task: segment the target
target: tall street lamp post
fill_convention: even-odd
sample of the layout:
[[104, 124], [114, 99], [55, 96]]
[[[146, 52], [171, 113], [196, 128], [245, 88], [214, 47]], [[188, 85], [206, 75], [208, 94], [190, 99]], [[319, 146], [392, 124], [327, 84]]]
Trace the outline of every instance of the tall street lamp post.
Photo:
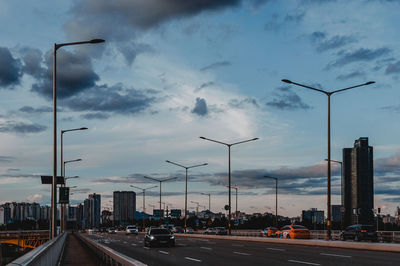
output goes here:
[[[343, 173], [342, 162], [337, 160], [332, 160], [332, 159], [329, 161], [340, 164], [341, 181], [342, 184], [344, 184], [343, 175]], [[341, 200], [341, 208], [345, 206], [343, 206], [344, 202], [343, 199], [344, 193], [345, 193], [343, 189], [344, 188], [342, 185], [341, 197], [342, 197]], [[343, 213], [341, 209], [341, 228], [343, 231]], [[328, 161], [328, 159], [325, 159], [325, 161]]]
[[374, 81], [370, 81], [359, 85], [353, 86], [346, 88], [328, 92], [324, 90], [315, 88], [305, 85], [293, 82], [289, 80], [285, 79], [282, 80], [282, 81], [289, 84], [292, 84], [320, 92], [328, 96], [328, 156], [327, 179], [327, 210], [327, 235], [326, 239], [331, 241], [331, 147], [330, 124], [330, 101], [331, 95], [335, 94], [335, 93], [359, 87], [364, 86], [370, 85], [375, 83]]
[[206, 140], [220, 144], [224, 145], [228, 147], [228, 204], [229, 208], [228, 217], [228, 227], [229, 235], [231, 235], [231, 147], [235, 145], [244, 143], [257, 140], [260, 138], [255, 138], [247, 140], [229, 144], [230, 143], [226, 143], [211, 139], [201, 136], [200, 138], [204, 140]]
[[58, 44], [54, 43], [53, 52], [53, 169], [52, 184], [51, 207], [51, 238], [54, 238], [56, 235], [56, 224], [57, 220], [56, 217], [57, 211], [56, 213], [57, 207], [57, 181], [56, 183], [57, 175], [57, 135], [56, 137], [57, 131], [57, 84], [56, 79], [57, 75], [56, 66], [57, 68], [56, 61], [56, 57], [58, 49], [64, 46], [68, 46], [86, 44], [92, 44], [101, 43], [105, 41], [101, 39], [93, 39], [89, 41], [76, 42], [64, 43]]
[[142, 227], [144, 231], [145, 228], [145, 191], [156, 187], [158, 186], [154, 186], [147, 188], [142, 188], [131, 185], [130, 186], [137, 189], [142, 190], [143, 196], [143, 214]]
[[[162, 179], [157, 179], [152, 177], [144, 176], [144, 178], [154, 181], [158, 182], [160, 183], [159, 187], [160, 186], [159, 205], [159, 209], [161, 215], [161, 205], [162, 201], [161, 199], [162, 191], [162, 183], [165, 182], [170, 181], [176, 179], [177, 179], [177, 177], [169, 178], [161, 180]], [[160, 214], [160, 225], [161, 223], [161, 216]]]
[[238, 211], [238, 189], [240, 188], [233, 186], [231, 186], [231, 188], [237, 190], [234, 192], [236, 192], [235, 196], [236, 194], [235, 200], [236, 198], [235, 213], [235, 219], [237, 219]]
[[263, 177], [274, 179], [275, 181], [275, 194], [276, 197], [275, 204], [276, 202], [275, 206], [276, 204], [275, 208], [276, 210], [275, 217], [275, 227], [278, 227], [278, 178], [269, 176], [265, 176]]
[[199, 164], [199, 165], [188, 166], [184, 166], [180, 164], [167, 160], [166, 161], [166, 162], [180, 167], [185, 168], [186, 172], [185, 185], [185, 202], [184, 219], [184, 232], [186, 232], [187, 222], [187, 195], [188, 177], [188, 169], [197, 167], [204, 166], [208, 165], [208, 163]]
[[198, 202], [192, 201], [190, 202], [196, 204], [196, 216], [197, 216], [199, 211], [198, 210], [200, 209], [198, 209], [200, 205], [200, 203]]
[[[62, 204], [61, 206], [60, 223], [60, 229], [62, 232], [65, 231], [66, 227], [66, 221], [65, 217], [66, 213], [66, 204]], [[82, 161], [82, 159], [74, 159], [76, 160], [71, 160], [63, 162], [63, 167], [60, 167], [63, 169], [63, 173], [65, 176], [65, 166], [67, 163], [76, 162]], [[66, 180], [72, 178], [76, 178], [74, 177], [66, 177], [65, 180], [64, 185], [61, 186], [66, 186]], [[77, 175], [76, 177], [78, 177]]]
[[211, 213], [211, 194], [209, 193], [200, 193], [203, 195], [207, 195], [209, 199], [209, 207], [208, 208]]

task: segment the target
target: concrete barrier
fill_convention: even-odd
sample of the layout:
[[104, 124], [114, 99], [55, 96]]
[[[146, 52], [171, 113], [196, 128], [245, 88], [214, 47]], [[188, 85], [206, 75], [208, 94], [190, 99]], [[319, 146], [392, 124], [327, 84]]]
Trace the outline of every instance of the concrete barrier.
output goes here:
[[335, 241], [316, 240], [310, 239], [287, 239], [259, 237], [232, 236], [205, 235], [195, 234], [174, 234], [178, 237], [186, 237], [197, 238], [221, 240], [240, 241], [258, 242], [279, 244], [298, 245], [308, 246], [329, 247], [340, 248], [353, 249], [374, 251], [395, 252], [400, 252], [400, 245], [396, 244], [379, 243], [357, 242]]
[[6, 265], [13, 266], [17, 265], [20, 266], [29, 266], [44, 265], [53, 266], [57, 265], [60, 259], [61, 254], [64, 247], [65, 241], [67, 235], [68, 234], [64, 233], [34, 249], [15, 260]]
[[93, 240], [81, 233], [76, 233], [76, 236], [81, 240], [82, 240], [85, 245], [98, 255], [101, 260], [107, 265], [114, 265], [141, 266], [145, 266], [147, 265], [143, 263], [118, 252]]

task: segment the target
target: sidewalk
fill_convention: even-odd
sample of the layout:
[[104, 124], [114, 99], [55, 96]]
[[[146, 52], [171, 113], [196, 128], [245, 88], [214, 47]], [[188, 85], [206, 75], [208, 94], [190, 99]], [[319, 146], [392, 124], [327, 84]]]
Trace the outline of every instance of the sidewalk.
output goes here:
[[61, 261], [61, 266], [70, 265], [79, 265], [92, 266], [101, 265], [101, 262], [92, 251], [87, 248], [73, 233], [68, 233], [62, 260]]

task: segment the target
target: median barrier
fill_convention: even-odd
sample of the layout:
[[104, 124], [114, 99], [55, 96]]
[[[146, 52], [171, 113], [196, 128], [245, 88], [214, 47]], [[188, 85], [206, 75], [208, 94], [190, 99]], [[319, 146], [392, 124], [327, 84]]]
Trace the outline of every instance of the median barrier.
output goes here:
[[331, 241], [308, 239], [286, 239], [276, 238], [256, 237], [234, 236], [207, 235], [193, 234], [174, 234], [178, 237], [198, 238], [207, 239], [220, 240], [241, 241], [258, 242], [278, 244], [298, 245], [309, 246], [340, 248], [353, 249], [374, 251], [395, 252], [400, 252], [400, 245], [396, 244], [380, 243], [358, 242], [335, 241]]
[[81, 233], [76, 233], [76, 236], [90, 249], [107, 265], [124, 265], [131, 266], [145, 266], [147, 265], [143, 263], [118, 252], [93, 240]]
[[48, 241], [42, 245], [34, 249], [6, 265], [13, 266], [17, 265], [20, 266], [27, 266], [46, 265], [52, 266], [57, 265], [61, 257], [62, 251], [64, 247], [67, 234], [62, 232], [62, 234]]

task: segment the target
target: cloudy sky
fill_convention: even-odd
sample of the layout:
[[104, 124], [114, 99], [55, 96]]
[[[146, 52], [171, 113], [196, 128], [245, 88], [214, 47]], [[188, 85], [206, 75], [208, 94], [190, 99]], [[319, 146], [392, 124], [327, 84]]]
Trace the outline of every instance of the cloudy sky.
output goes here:
[[[86, 126], [86, 131], [69, 132], [64, 135], [64, 160], [82, 158], [81, 162], [67, 164], [66, 176], [81, 176], [68, 181], [68, 185], [78, 187], [71, 196], [74, 202], [81, 202], [90, 192], [102, 194], [102, 208], [112, 207], [112, 190], [130, 190], [130, 185], [146, 188], [156, 184], [142, 177], [146, 175], [157, 178], [178, 177], [177, 181], [163, 184], [164, 201], [173, 208], [184, 208], [184, 170], [164, 161], [169, 160], [188, 166], [205, 163], [210, 165], [189, 170], [189, 199], [207, 206], [209, 198], [199, 193], [212, 193], [212, 211], [220, 211], [227, 202], [227, 150], [225, 146], [202, 140], [199, 135], [229, 143], [260, 137], [257, 141], [234, 146], [232, 150], [232, 184], [239, 187], [239, 210], [247, 212], [271, 212], [274, 207], [274, 181], [262, 177], [268, 175], [279, 177], [279, 214], [294, 216], [311, 207], [326, 209], [327, 98], [320, 93], [280, 82], [284, 78], [326, 90], [335, 90], [374, 80], [376, 84], [336, 94], [332, 98], [332, 159], [342, 160], [342, 148], [352, 146], [356, 138], [367, 137], [374, 148], [375, 192], [375, 206], [393, 215], [395, 206], [400, 205], [400, 138], [400, 93], [397, 85], [400, 75], [399, 1], [379, 0], [352, 1], [196, 0], [114, 0], [0, 1], [0, 154], [0, 201], [35, 201], [44, 204], [49, 203], [50, 187], [40, 184], [40, 175], [50, 175], [52, 171], [52, 50], [53, 44], [102, 38], [107, 42], [103, 44], [64, 47], [58, 50], [58, 131]], [[332, 204], [340, 204], [340, 166], [333, 163]], [[149, 204], [157, 204], [158, 189], [147, 192]]]

